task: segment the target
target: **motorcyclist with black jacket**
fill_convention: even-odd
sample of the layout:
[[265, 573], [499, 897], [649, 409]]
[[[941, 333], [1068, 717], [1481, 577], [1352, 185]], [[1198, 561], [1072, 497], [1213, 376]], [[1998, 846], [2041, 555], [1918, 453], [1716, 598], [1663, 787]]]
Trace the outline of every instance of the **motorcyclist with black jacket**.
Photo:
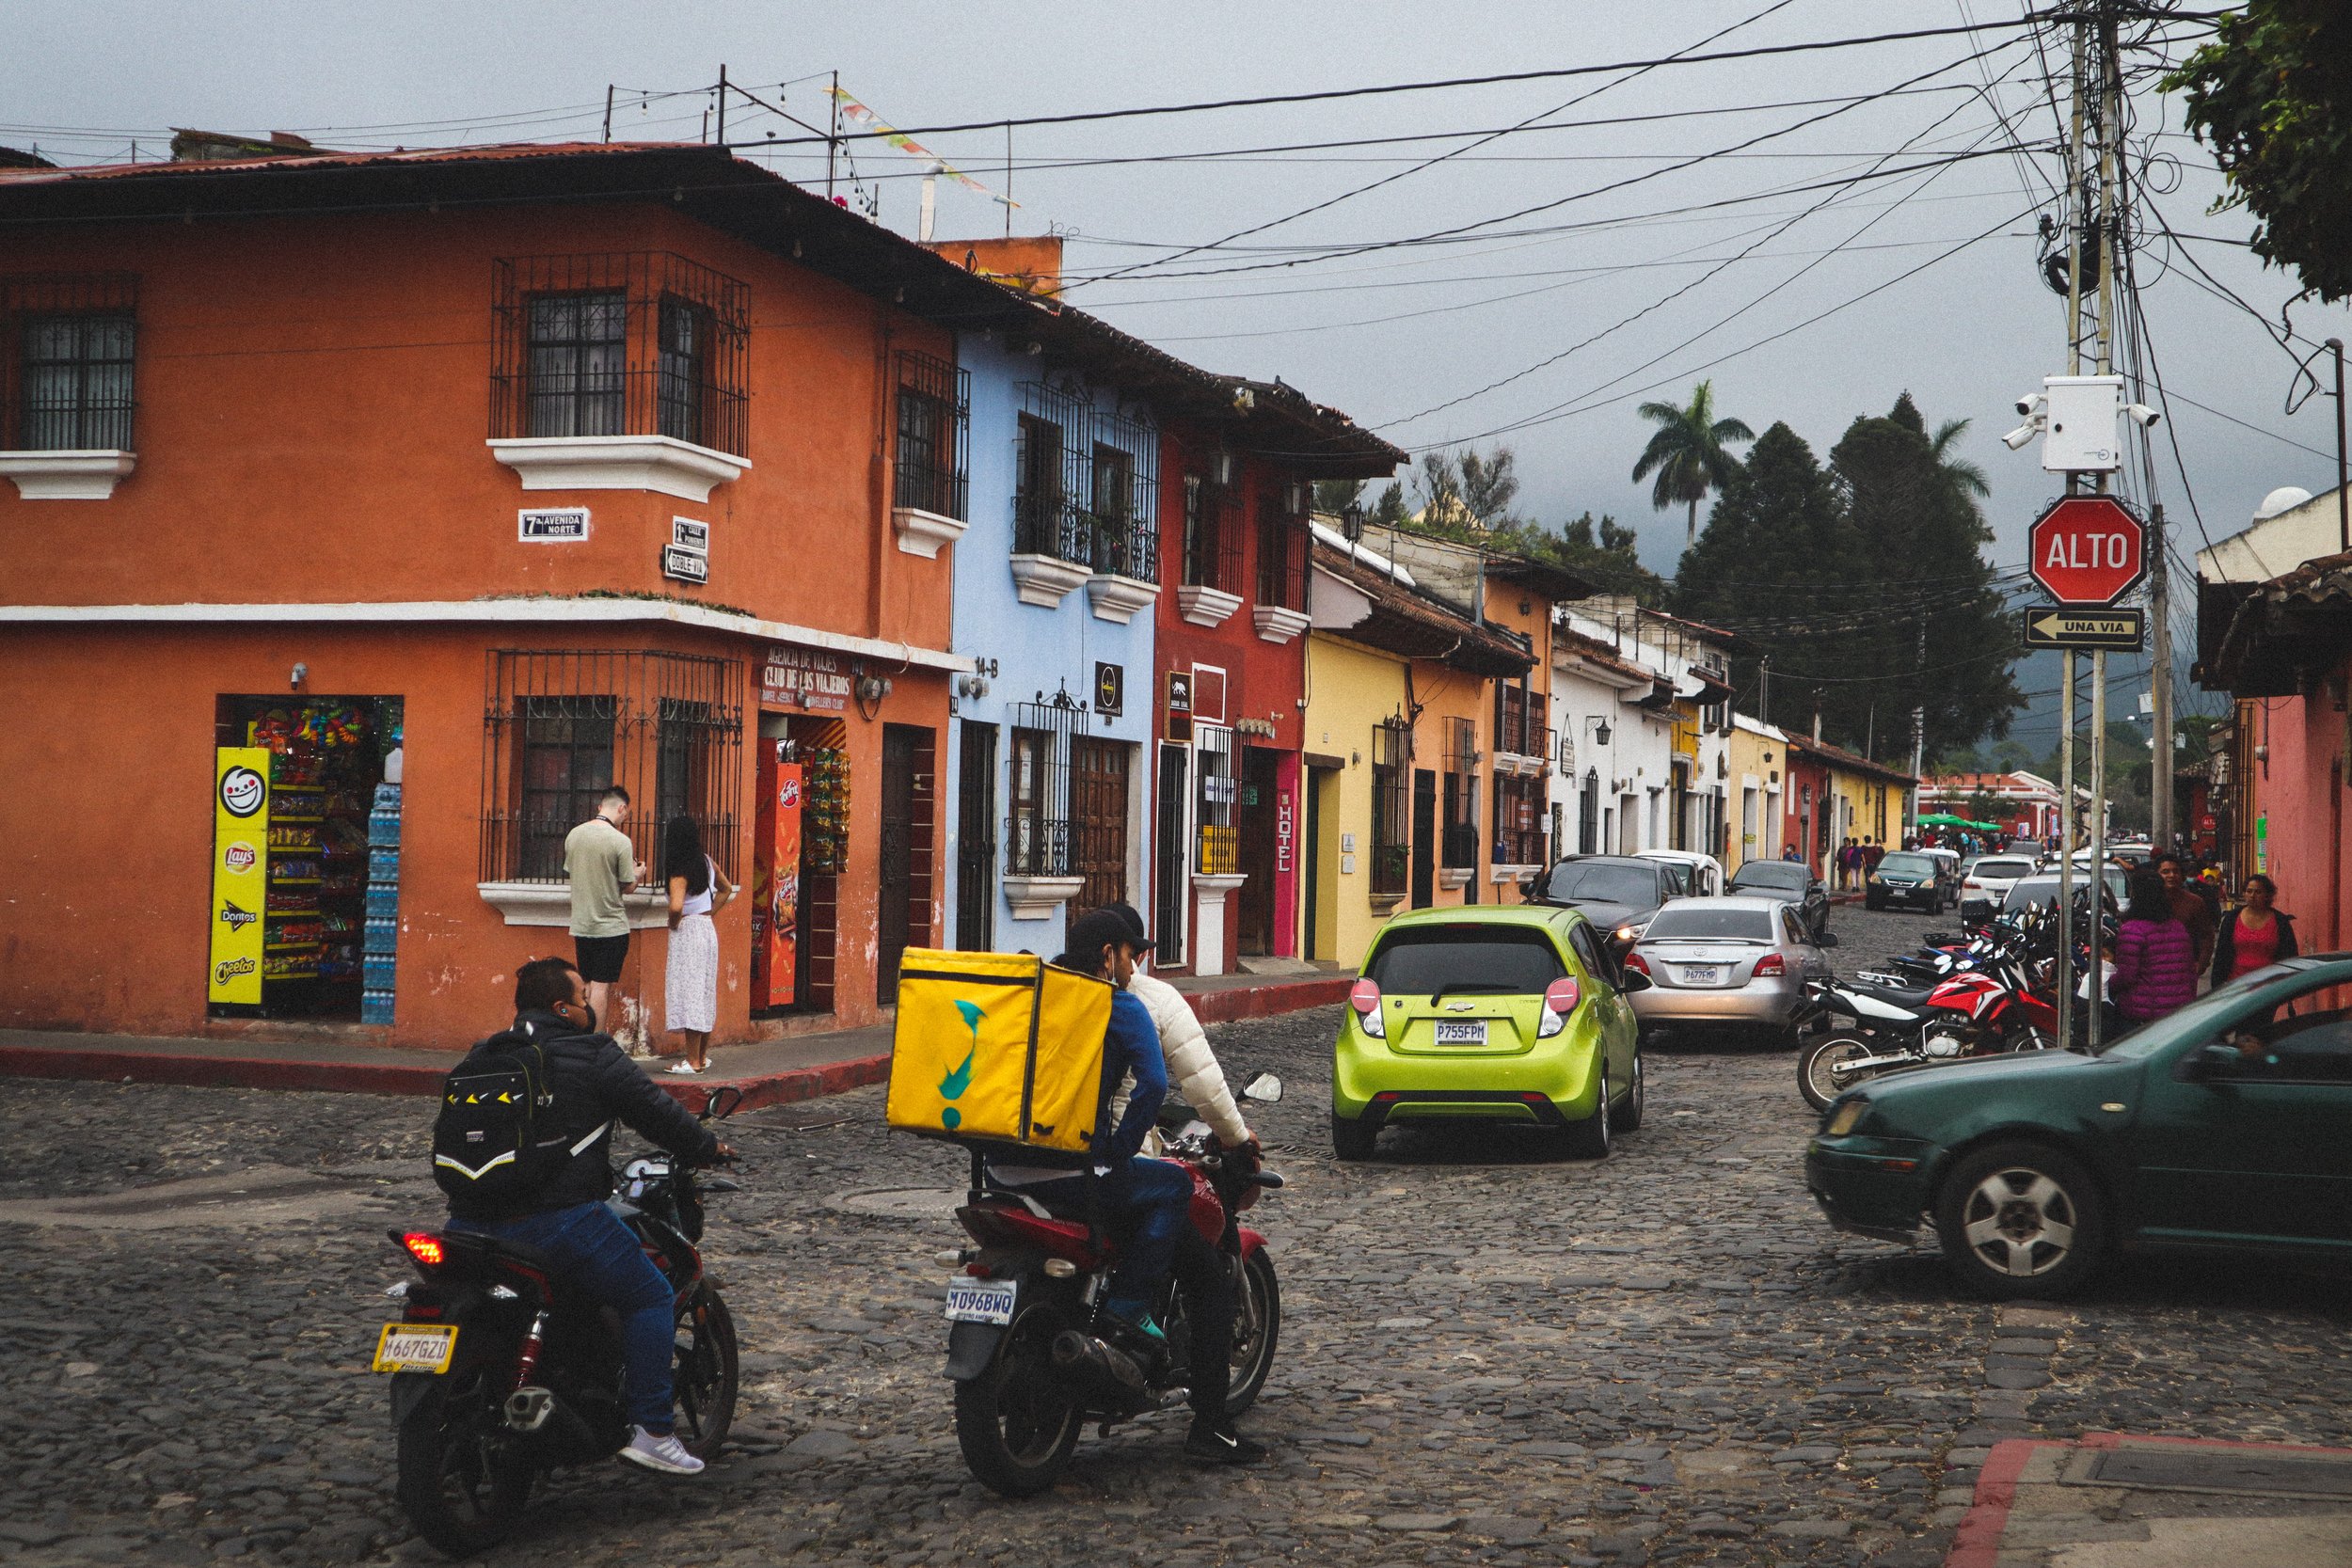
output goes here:
[[598, 1026], [580, 972], [564, 958], [548, 958], [526, 962], [516, 973], [515, 1022], [508, 1034], [476, 1047], [477, 1053], [518, 1034], [538, 1043], [545, 1054], [549, 1102], [542, 1137], [563, 1137], [567, 1154], [532, 1196], [493, 1212], [453, 1199], [451, 1230], [481, 1233], [535, 1247], [551, 1257], [566, 1282], [621, 1317], [626, 1396], [632, 1434], [618, 1457], [656, 1471], [691, 1476], [705, 1466], [673, 1436], [674, 1300], [670, 1286], [604, 1200], [613, 1190], [608, 1149], [615, 1120], [680, 1159], [703, 1164], [734, 1152], [645, 1075]]

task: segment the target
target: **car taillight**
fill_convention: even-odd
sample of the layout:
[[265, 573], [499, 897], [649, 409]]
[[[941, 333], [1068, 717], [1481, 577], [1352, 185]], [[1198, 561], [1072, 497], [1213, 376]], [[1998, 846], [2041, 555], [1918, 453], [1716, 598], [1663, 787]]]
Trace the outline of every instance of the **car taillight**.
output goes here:
[[1376, 984], [1367, 977], [1359, 979], [1351, 989], [1348, 1002], [1358, 1017], [1359, 1027], [1368, 1037], [1385, 1039], [1385, 1024], [1381, 1005], [1381, 993]]
[[1537, 1033], [1539, 1038], [1551, 1037], [1561, 1032], [1581, 1000], [1581, 988], [1573, 977], [1564, 977], [1551, 983], [1544, 994]]
[[1639, 973], [1646, 976], [1651, 974], [1651, 970], [1645, 958], [1638, 953], [1629, 953], [1623, 958], [1623, 966], [1628, 970]]
[[1963, 886], [1964, 890], [1970, 890], [1982, 891], [1982, 884], [1973, 878], [1963, 879]]
[[445, 1253], [442, 1242], [438, 1236], [429, 1233], [405, 1233], [402, 1238], [402, 1244], [421, 1267], [428, 1270], [437, 1269], [444, 1262]]
[[1763, 956], [1756, 961], [1753, 973], [1754, 977], [1768, 977], [1784, 975], [1786, 972], [1785, 960], [1781, 954], [1774, 952]]

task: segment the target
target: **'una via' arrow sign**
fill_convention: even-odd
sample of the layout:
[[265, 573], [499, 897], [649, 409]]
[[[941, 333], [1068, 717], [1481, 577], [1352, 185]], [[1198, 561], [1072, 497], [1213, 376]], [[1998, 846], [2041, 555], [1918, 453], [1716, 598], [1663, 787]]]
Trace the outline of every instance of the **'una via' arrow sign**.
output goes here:
[[2141, 648], [2144, 629], [2144, 611], [2138, 609], [2106, 610], [2080, 610], [2064, 607], [2039, 606], [2023, 610], [2024, 642], [2026, 647], [2063, 648], [2136, 652]]

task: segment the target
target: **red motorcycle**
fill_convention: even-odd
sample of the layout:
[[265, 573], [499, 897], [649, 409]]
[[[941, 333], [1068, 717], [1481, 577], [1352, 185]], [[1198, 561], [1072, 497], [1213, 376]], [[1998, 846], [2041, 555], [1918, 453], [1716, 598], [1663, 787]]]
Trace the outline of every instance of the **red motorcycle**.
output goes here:
[[[1809, 1046], [1799, 1060], [1800, 1084], [1807, 1101], [1823, 1110], [1836, 1096], [1865, 1080], [1890, 1071], [2020, 1051], [2047, 1050], [2056, 1047], [2058, 1014], [2053, 1002], [2034, 988], [2048, 976], [2029, 973], [2028, 960], [2006, 954], [1938, 983], [1916, 1004], [1915, 1025], [1905, 1018], [1899, 1032], [1882, 1021], [1878, 1030], [1836, 1032]], [[1883, 1011], [1901, 1016], [1905, 1009], [1883, 1003]], [[2031, 972], [2048, 968], [2046, 961], [2030, 965]]]
[[[1105, 1332], [1102, 1307], [1118, 1254], [1114, 1241], [1085, 1221], [1053, 1214], [1017, 1191], [985, 1191], [980, 1155], [974, 1152], [970, 1198], [956, 1215], [978, 1246], [943, 1251], [938, 1259], [959, 1270], [947, 1289], [948, 1359], [959, 1446], [973, 1475], [999, 1494], [1023, 1497], [1050, 1488], [1065, 1469], [1086, 1421], [1098, 1420], [1104, 1434], [1117, 1423], [1185, 1402], [1191, 1344], [1181, 1294], [1170, 1281], [1154, 1307], [1169, 1348], [1149, 1367]], [[1278, 1276], [1263, 1236], [1237, 1221], [1263, 1191], [1283, 1186], [1282, 1178], [1216, 1146], [1204, 1124], [1186, 1122], [1163, 1152], [1193, 1174], [1190, 1223], [1223, 1255], [1233, 1275], [1235, 1307], [1227, 1414], [1236, 1418], [1253, 1403], [1268, 1376], [1279, 1338], [1280, 1305]], [[1244, 1090], [1245, 1099], [1279, 1100], [1279, 1080], [1262, 1074]]]

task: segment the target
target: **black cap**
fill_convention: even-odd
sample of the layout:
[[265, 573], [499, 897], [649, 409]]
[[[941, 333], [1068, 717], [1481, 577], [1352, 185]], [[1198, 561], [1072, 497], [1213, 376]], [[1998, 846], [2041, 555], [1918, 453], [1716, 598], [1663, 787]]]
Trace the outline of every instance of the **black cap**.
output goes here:
[[1110, 909], [1095, 909], [1082, 913], [1070, 923], [1064, 945], [1067, 956], [1091, 972], [1107, 945], [1132, 943], [1132, 933], [1126, 920]]
[[1149, 934], [1143, 917], [1132, 905], [1122, 901], [1104, 906], [1104, 910], [1120, 916], [1129, 928], [1129, 943], [1141, 952], [1150, 952], [1156, 944]]

